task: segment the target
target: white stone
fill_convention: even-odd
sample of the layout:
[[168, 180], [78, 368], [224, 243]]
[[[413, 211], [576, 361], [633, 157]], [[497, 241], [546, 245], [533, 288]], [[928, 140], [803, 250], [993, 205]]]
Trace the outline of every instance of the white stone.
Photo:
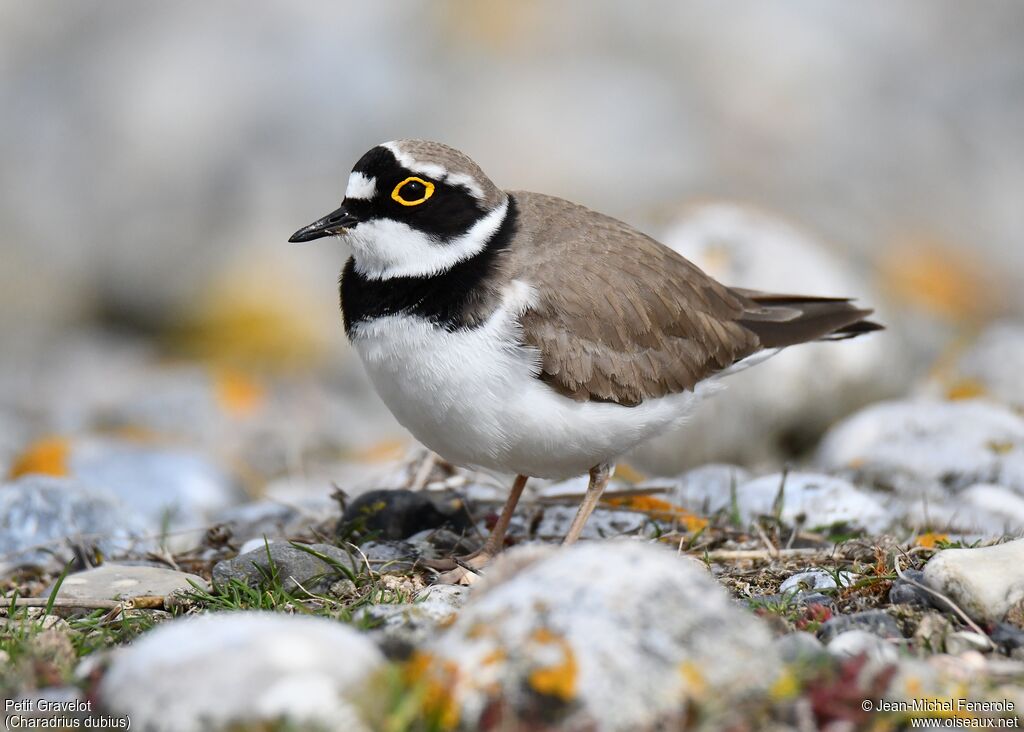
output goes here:
[[[712, 460], [749, 464], [778, 459], [780, 443], [796, 436], [809, 444], [834, 421], [866, 402], [899, 392], [907, 380], [908, 370], [898, 367], [908, 359], [900, 340], [881, 334], [838, 343], [811, 343], [791, 348], [754, 367], [726, 378], [724, 390], [699, 404], [685, 425], [637, 450], [637, 463], [667, 474]], [[714, 202], [690, 207], [669, 228], [661, 240], [724, 284], [767, 291], [856, 298], [867, 307], [878, 308], [882, 303], [867, 280], [825, 242], [771, 213], [727, 202]]]
[[93, 437], [72, 441], [67, 464], [71, 475], [88, 484], [100, 486], [114, 493], [126, 504], [149, 518], [155, 528], [159, 528], [166, 523], [171, 527], [192, 529], [203, 526], [214, 513], [236, 503], [243, 495], [224, 471], [207, 457], [196, 451], [123, 440]]
[[918, 499], [905, 498], [902, 510], [903, 521], [909, 528], [956, 534], [968, 534], [982, 537], [999, 538], [1024, 532], [1024, 497], [1010, 489], [1003, 486], [991, 484], [976, 484], [952, 496], [927, 494]]
[[[828, 589], [834, 589], [838, 587], [835, 574], [821, 569], [816, 569], [798, 573], [789, 577], [780, 584], [779, 593], [796, 592], [813, 592]], [[842, 587], [849, 587], [856, 579], [858, 575], [847, 571], [839, 571], [838, 576]]]
[[[144, 596], [166, 596], [178, 590], [194, 590], [193, 583], [201, 589], [208, 590], [208, 584], [202, 577], [166, 568], [138, 565], [123, 565], [108, 563], [99, 567], [68, 575], [59, 586], [58, 598], [73, 599], [91, 598], [102, 599], [120, 599]], [[52, 584], [43, 594], [48, 597], [54, 588]]]
[[840, 423], [827, 433], [818, 450], [817, 463], [826, 470], [847, 470], [867, 482], [913, 496], [925, 491], [959, 490], [976, 483], [1000, 483], [1024, 494], [1024, 418], [1005, 407], [978, 401], [905, 400], [879, 403], [866, 408]]
[[947, 595], [972, 617], [983, 622], [993, 622], [1001, 620], [1014, 605], [1024, 600], [1024, 538], [987, 547], [942, 550], [932, 557], [924, 568], [925, 578], [930, 586]]
[[172, 621], [143, 635], [130, 646], [116, 650], [98, 688], [101, 706], [111, 714], [130, 716], [134, 727], [155, 732], [186, 732], [224, 729], [230, 726], [287, 720], [292, 724], [342, 732], [367, 729], [357, 704], [367, 682], [381, 666], [383, 658], [372, 642], [349, 627], [328, 619], [255, 612], [196, 616]]
[[670, 490], [666, 495], [666, 499], [702, 516], [708, 516], [729, 508], [733, 489], [749, 481], [752, 476], [746, 469], [735, 465], [719, 463], [712, 463], [695, 468], [671, 479], [651, 479], [650, 485], [669, 486]]
[[841, 658], [850, 658], [865, 654], [870, 662], [879, 666], [883, 666], [897, 663], [899, 659], [897, 648], [890, 642], [871, 633], [863, 630], [853, 629], [839, 634], [828, 643], [827, 650], [831, 655]]
[[927, 386], [926, 392], [942, 396], [963, 389], [979, 392], [977, 396], [994, 400], [1013, 407], [1024, 407], [1024, 380], [1020, 377], [1024, 370], [1024, 322], [1004, 320], [992, 324], [985, 329], [974, 343], [960, 356], [952, 367], [936, 375]]
[[13, 482], [0, 484], [0, 574], [6, 567], [22, 565], [45, 566], [55, 560], [65, 562], [69, 556], [68, 539], [95, 546], [108, 558], [120, 558], [134, 551], [144, 551], [154, 548], [153, 542], [146, 538], [151, 529], [140, 515], [126, 506], [108, 491], [73, 480], [40, 475], [27, 475]]
[[[890, 517], [879, 499], [869, 492], [858, 488], [848, 481], [838, 477], [812, 473], [791, 472], [786, 475], [782, 492], [781, 519], [789, 525], [802, 525], [809, 528], [826, 527], [838, 523], [845, 523], [873, 532], [881, 531], [890, 523]], [[757, 478], [737, 488], [737, 506], [742, 519], [747, 523], [762, 515], [772, 515], [783, 483], [783, 473], [777, 473]]]
[[559, 727], [616, 730], [647, 728], [685, 712], [687, 701], [699, 703], [708, 715], [728, 714], [730, 705], [746, 696], [762, 694], [778, 673], [780, 661], [764, 624], [732, 603], [727, 593], [702, 570], [666, 548], [644, 542], [623, 540], [580, 544], [569, 548], [525, 547], [507, 552], [487, 573], [452, 626], [425, 648], [439, 673], [454, 669], [453, 699], [467, 728], [477, 725], [488, 704], [500, 697], [513, 718], [523, 719], [544, 708], [549, 723]]

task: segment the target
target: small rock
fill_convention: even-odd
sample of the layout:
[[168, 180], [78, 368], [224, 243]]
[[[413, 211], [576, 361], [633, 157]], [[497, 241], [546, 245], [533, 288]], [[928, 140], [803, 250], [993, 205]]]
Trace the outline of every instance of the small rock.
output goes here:
[[148, 519], [152, 527], [191, 528], [204, 524], [214, 512], [237, 502], [243, 495], [224, 471], [199, 452], [122, 439], [102, 437], [84, 437], [66, 440], [52, 437], [31, 447], [22, 458], [24, 472], [37, 472], [37, 468], [48, 474], [69, 477], [82, 483], [109, 491], [129, 507]]
[[[897, 579], [892, 584], [889, 594], [889, 601], [893, 604], [907, 604], [919, 607], [933, 607], [933, 596], [925, 590], [901, 579]], [[927, 584], [924, 573], [919, 570], [907, 569], [902, 571], [906, 577], [920, 584]]]
[[781, 519], [789, 525], [798, 525], [810, 528], [821, 528], [841, 524], [858, 527], [874, 533], [884, 530], [891, 518], [878, 499], [841, 478], [811, 473], [792, 472], [784, 475], [780, 473], [760, 477], [742, 485], [737, 490], [738, 509], [743, 520], [749, 522], [762, 515], [772, 515], [781, 490]]
[[892, 617], [883, 610], [868, 610], [850, 614], [834, 616], [824, 623], [818, 633], [819, 637], [827, 644], [838, 635], [854, 630], [863, 631], [884, 639], [898, 640], [903, 637], [900, 627]]
[[257, 550], [263, 549], [267, 546], [276, 542], [272, 539], [263, 537], [259, 538], [253, 538], [246, 541], [242, 544], [238, 551], [239, 556], [244, 555]]
[[104, 556], [115, 558], [154, 548], [151, 541], [143, 538], [151, 531], [145, 520], [108, 492], [69, 479], [38, 475], [27, 475], [15, 481], [0, 485], [0, 575], [6, 567], [24, 565], [47, 566], [55, 562], [65, 562], [70, 558], [69, 539], [97, 548]]
[[666, 497], [669, 501], [703, 516], [712, 515], [729, 508], [733, 491], [741, 485], [750, 481], [752, 476], [745, 468], [729, 464], [711, 463], [686, 472], [668, 481], [649, 481], [657, 485], [667, 484], [672, 486]]
[[[640, 534], [650, 525], [651, 519], [643, 513], [610, 509], [598, 507], [591, 515], [584, 527], [581, 538], [591, 540], [612, 538], [628, 534]], [[545, 506], [541, 520], [537, 525], [535, 533], [536, 538], [554, 541], [561, 540], [567, 532], [577, 512], [577, 506]]]
[[360, 550], [375, 571], [399, 572], [412, 569], [416, 560], [420, 558], [420, 554], [416, 547], [410, 542], [395, 540], [389, 540], [377, 541], [373, 540], [360, 544]]
[[355, 498], [347, 507], [338, 525], [337, 532], [340, 536], [347, 536], [353, 531], [372, 533], [378, 539], [405, 539], [421, 531], [446, 526], [457, 532], [471, 530], [472, 519], [461, 496], [454, 493], [434, 494], [421, 491], [416, 492], [403, 489], [370, 491]]
[[919, 498], [921, 491], [931, 489], [939, 495], [958, 491], [978, 483], [998, 483], [1024, 494], [1024, 418], [1003, 406], [976, 401], [945, 402], [925, 400], [881, 402], [866, 408], [833, 427], [821, 442], [817, 457], [818, 464], [828, 470], [846, 470], [859, 482]]
[[337, 502], [322, 496], [318, 498], [305, 497], [286, 504], [276, 500], [267, 499], [251, 502], [228, 508], [215, 514], [213, 521], [228, 526], [235, 541], [246, 542], [257, 540], [262, 543], [263, 539], [284, 539], [304, 533], [310, 527], [330, 517], [339, 515]]
[[961, 509], [965, 505], [983, 514], [985, 520], [976, 522], [972, 528], [980, 530], [989, 529], [1000, 535], [1024, 531], [1024, 497], [1010, 489], [1003, 486], [990, 484], [974, 484], [957, 496], [957, 504]]
[[412, 603], [390, 604], [377, 604], [363, 608], [356, 615], [356, 619], [374, 623], [371, 635], [390, 659], [407, 659], [414, 650], [436, 635], [437, 630], [451, 622], [467, 599], [469, 588], [464, 586], [438, 585], [426, 588], [417, 593]]
[[1007, 623], [997, 623], [989, 637], [1005, 655], [1013, 655], [1018, 651], [1024, 647], [1024, 630], [1023, 630]]
[[945, 649], [948, 654], [957, 655], [969, 651], [982, 652], [987, 652], [992, 650], [993, 646], [988, 637], [984, 635], [969, 631], [957, 631], [946, 636], [945, 643]]
[[[68, 599], [96, 598], [101, 599], [124, 599], [145, 596], [166, 596], [178, 591], [194, 590], [193, 584], [204, 590], [208, 589], [207, 583], [202, 577], [165, 568], [136, 565], [121, 565], [108, 563], [99, 567], [68, 575], [61, 584], [57, 597]], [[49, 598], [55, 585], [51, 584], [43, 594]]]
[[898, 663], [899, 657], [898, 651], [893, 644], [873, 633], [858, 629], [850, 629], [835, 635], [827, 644], [827, 650], [831, 655], [841, 658], [847, 658], [865, 655], [871, 663], [877, 666], [888, 666]]
[[103, 713], [130, 716], [133, 727], [156, 732], [195, 732], [280, 723], [343, 732], [368, 729], [358, 707], [368, 684], [384, 660], [372, 641], [341, 623], [321, 618], [250, 612], [239, 612], [175, 619], [141, 636], [131, 645], [112, 652], [110, 665], [96, 692]]
[[1024, 600], [1024, 538], [992, 546], [963, 549], [945, 549], [934, 555], [925, 566], [924, 573], [928, 584], [948, 596], [973, 618], [985, 622], [997, 622], [1003, 619], [1015, 604]]
[[[820, 591], [839, 588], [839, 586], [848, 587], [856, 580], [857, 575], [851, 572], [843, 571], [833, 573], [818, 569], [798, 573], [787, 578], [780, 586], [779, 591], [781, 595], [792, 592], [801, 593]], [[836, 578], [837, 574], [841, 582], [837, 585]]]
[[993, 399], [1009, 406], [1019, 408], [1024, 406], [1024, 388], [1020, 376], [1024, 371], [1024, 324], [1018, 321], [1003, 320], [992, 324], [985, 329], [979, 337], [958, 359], [956, 364], [934, 386], [939, 387], [943, 396], [956, 396], [961, 395]]
[[807, 664], [816, 662], [829, 655], [825, 647], [812, 632], [796, 631], [777, 637], [774, 642], [776, 649], [783, 661], [788, 664]]
[[329, 557], [334, 563], [327, 562], [309, 552], [288, 544], [274, 543], [233, 558], [219, 562], [212, 568], [213, 584], [223, 587], [233, 578], [253, 587], [262, 586], [274, 571], [285, 590], [292, 593], [301, 586], [309, 592], [317, 592], [329, 587], [333, 581], [343, 574], [333, 563], [339, 564], [354, 572], [361, 571], [358, 563], [346, 552], [332, 545], [322, 544], [309, 544], [309, 549]]
[[477, 587], [453, 624], [423, 650], [424, 673], [443, 679], [465, 727], [475, 728], [496, 703], [506, 712], [502, 724], [526, 723], [577, 729], [632, 730], [680, 720], [688, 702], [700, 704], [704, 718], [719, 719], [730, 714], [736, 701], [765, 693], [780, 669], [779, 659], [765, 625], [732, 604], [726, 592], [703, 571], [664, 548], [636, 541], [589, 542], [558, 550], [539, 546], [524, 546], [504, 553]]
[[[424, 558], [434, 559], [456, 555], [465, 555], [482, 547], [483, 540], [460, 534], [442, 528], [426, 530], [410, 536], [406, 541], [410, 546]], [[526, 533], [522, 517], [514, 516], [508, 534], [521, 534]]]
[[952, 624], [947, 615], [931, 612], [923, 615], [913, 635], [913, 642], [916, 647], [934, 653], [941, 653], [945, 652], [946, 639], [953, 631]]

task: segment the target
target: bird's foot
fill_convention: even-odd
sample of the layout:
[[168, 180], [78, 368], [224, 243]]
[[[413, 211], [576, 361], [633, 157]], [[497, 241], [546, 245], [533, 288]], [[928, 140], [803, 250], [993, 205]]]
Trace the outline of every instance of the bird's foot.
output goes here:
[[480, 570], [490, 562], [493, 556], [489, 551], [481, 550], [465, 558], [452, 558], [453, 568], [440, 574], [435, 580], [435, 584], [471, 585], [482, 577]]

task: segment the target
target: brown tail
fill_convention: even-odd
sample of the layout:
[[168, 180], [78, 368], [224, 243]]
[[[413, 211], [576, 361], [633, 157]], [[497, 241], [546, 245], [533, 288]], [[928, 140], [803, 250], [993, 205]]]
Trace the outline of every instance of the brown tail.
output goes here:
[[855, 307], [850, 299], [773, 294], [734, 288], [737, 293], [750, 301], [750, 307], [739, 322], [757, 335], [764, 348], [783, 347], [816, 340], [841, 340], [884, 329], [882, 325], [865, 319], [874, 311]]

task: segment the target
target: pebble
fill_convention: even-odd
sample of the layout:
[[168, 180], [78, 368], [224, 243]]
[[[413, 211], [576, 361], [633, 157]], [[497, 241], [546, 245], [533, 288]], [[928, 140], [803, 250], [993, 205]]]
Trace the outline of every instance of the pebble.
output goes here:
[[925, 566], [924, 575], [929, 585], [948, 596], [973, 618], [983, 622], [997, 622], [1003, 619], [1011, 608], [1024, 599], [1024, 538], [986, 547], [945, 549], [934, 555]]
[[[67, 599], [123, 599], [144, 596], [166, 596], [178, 591], [189, 591], [194, 589], [193, 585], [208, 591], [208, 584], [202, 577], [166, 568], [138, 565], [124, 565], [108, 563], [101, 566], [66, 576], [60, 586], [57, 597]], [[51, 584], [42, 594], [48, 598], [52, 592], [55, 584]]]
[[921, 618], [913, 635], [913, 643], [919, 649], [933, 654], [945, 652], [946, 639], [953, 631], [952, 621], [946, 615], [935, 612], [927, 612]]
[[375, 604], [361, 609], [356, 614], [356, 620], [372, 623], [371, 636], [390, 659], [406, 659], [419, 647], [436, 635], [438, 629], [451, 622], [467, 600], [469, 587], [455, 585], [435, 585], [418, 592], [410, 603]]
[[902, 639], [903, 635], [897, 622], [889, 614], [882, 610], [868, 610], [849, 614], [833, 616], [822, 625], [818, 632], [819, 638], [827, 644], [836, 637], [844, 633], [854, 630], [866, 632], [883, 639], [892, 640]]
[[234, 541], [245, 542], [257, 540], [262, 544], [263, 539], [284, 539], [301, 534], [328, 517], [340, 515], [337, 502], [324, 495], [317, 498], [309, 497], [285, 503], [277, 500], [267, 499], [249, 502], [227, 508], [213, 515], [213, 522], [224, 525], [230, 530]]
[[371, 640], [341, 623], [322, 618], [254, 612], [237, 612], [176, 619], [160, 626], [111, 654], [110, 664], [97, 689], [98, 703], [105, 713], [130, 716], [133, 728], [155, 732], [195, 732], [257, 725], [262, 728], [280, 724], [343, 732], [368, 730], [359, 708], [369, 682], [384, 660]]
[[0, 574], [11, 567], [27, 565], [45, 567], [55, 563], [64, 563], [70, 558], [69, 539], [98, 549], [101, 554], [109, 558], [123, 557], [135, 551], [145, 551], [155, 548], [148, 538], [149, 528], [145, 520], [110, 493], [70, 479], [39, 475], [27, 475], [9, 483], [0, 484]]
[[690, 470], [668, 481], [650, 481], [653, 485], [671, 484], [671, 490], [666, 496], [667, 500], [703, 516], [710, 516], [729, 508], [733, 490], [742, 484], [749, 482], [753, 476], [747, 470], [739, 466], [721, 463], [713, 463]]
[[847, 571], [838, 571], [838, 577], [841, 583], [837, 585], [836, 578], [837, 574], [818, 569], [803, 572], [790, 576], [780, 585], [779, 593], [783, 594], [792, 592], [796, 593], [819, 592], [823, 590], [835, 589], [840, 586], [847, 587], [856, 581], [857, 575]]
[[420, 553], [415, 545], [407, 541], [391, 540], [378, 541], [373, 540], [360, 545], [360, 552], [371, 564], [374, 570], [380, 572], [391, 572], [408, 571], [412, 569], [416, 560], [420, 558]]
[[353, 531], [369, 533], [380, 539], [405, 539], [421, 531], [446, 526], [458, 532], [471, 530], [473, 523], [463, 498], [455, 493], [443, 493], [439, 494], [401, 489], [389, 490], [375, 490], [362, 494], [350, 502], [338, 524], [337, 530], [338, 536], [347, 536]]
[[[590, 540], [613, 538], [625, 534], [639, 534], [652, 526], [650, 517], [642, 513], [597, 507], [591, 515], [584, 527], [580, 538]], [[535, 530], [535, 538], [558, 542], [566, 535], [579, 507], [557, 505], [544, 507], [542, 517]]]
[[200, 528], [217, 511], [238, 502], [243, 495], [227, 474], [205, 456], [194, 451], [129, 440], [103, 437], [83, 437], [72, 439], [53, 438], [34, 443], [21, 458], [21, 470], [28, 473], [40, 472], [61, 477], [69, 477], [86, 485], [102, 488], [115, 496], [125, 505], [146, 518], [155, 532], [164, 529]]
[[977, 401], [904, 400], [879, 403], [866, 408], [841, 422], [828, 432], [818, 449], [817, 462], [825, 470], [849, 472], [858, 482], [917, 498], [930, 489], [935, 496], [947, 495], [980, 483], [997, 483], [1024, 494], [1024, 418], [1003, 406]]
[[1020, 649], [1024, 649], [1024, 630], [1007, 623], [997, 623], [989, 636], [993, 643], [997, 645], [1004, 654], [1017, 656]]
[[[925, 590], [901, 579], [896, 579], [890, 588], [889, 597], [890, 603], [895, 605], [907, 604], [919, 607], [932, 607], [934, 596]], [[907, 569], [902, 572], [906, 577], [921, 584], [927, 584], [924, 573], [919, 570]]]
[[876, 666], [888, 666], [898, 663], [899, 657], [897, 649], [893, 644], [873, 633], [859, 629], [851, 629], [839, 633], [827, 643], [827, 650], [831, 655], [841, 658], [848, 658], [865, 655], [870, 663]]
[[822, 643], [814, 634], [803, 631], [795, 631], [776, 638], [774, 642], [775, 648], [784, 663], [803, 665], [813, 663], [828, 656], [828, 652]]
[[[253, 587], [263, 586], [274, 567], [283, 588], [290, 593], [297, 590], [300, 584], [307, 591], [315, 593], [324, 590], [343, 574], [338, 568], [303, 549], [285, 543], [272, 543], [231, 559], [223, 560], [214, 565], [212, 573], [214, 585], [224, 587], [232, 578]], [[355, 572], [360, 571], [359, 560], [353, 559], [347, 552], [332, 545], [324, 544], [311, 544], [309, 549], [331, 558], [334, 562]]]
[[780, 661], [765, 624], [734, 605], [725, 591], [702, 569], [665, 548], [633, 540], [589, 542], [562, 549], [529, 545], [504, 552], [476, 587], [455, 622], [419, 655], [423, 672], [448, 685], [448, 701], [464, 728], [477, 728], [498, 702], [507, 713], [502, 723], [555, 726], [575, 729], [632, 730], [680, 720], [688, 702], [702, 704], [701, 713], [714, 720], [730, 714], [736, 701], [764, 693], [780, 670]]
[[1018, 320], [1002, 320], [989, 325], [978, 338], [957, 360], [953, 368], [934, 384], [942, 389], [943, 394], [948, 396], [960, 393], [995, 400], [1012, 407], [1024, 408], [1024, 385], [1020, 377], [1024, 370], [1024, 323]]
[[780, 517], [789, 526], [805, 526], [809, 529], [825, 528], [840, 524], [860, 528], [872, 533], [881, 532], [890, 522], [890, 517], [880, 501], [868, 492], [858, 488], [843, 478], [814, 473], [791, 472], [786, 474], [777, 473], [760, 477], [738, 486], [736, 496], [737, 506], [741, 519], [745, 522], [753, 521], [759, 516], [774, 514], [776, 502], [784, 479]]
[[988, 636], [970, 631], [957, 631], [946, 636], [945, 641], [945, 649], [948, 654], [957, 655], [970, 651], [987, 652], [993, 649], [993, 643], [989, 640]]

